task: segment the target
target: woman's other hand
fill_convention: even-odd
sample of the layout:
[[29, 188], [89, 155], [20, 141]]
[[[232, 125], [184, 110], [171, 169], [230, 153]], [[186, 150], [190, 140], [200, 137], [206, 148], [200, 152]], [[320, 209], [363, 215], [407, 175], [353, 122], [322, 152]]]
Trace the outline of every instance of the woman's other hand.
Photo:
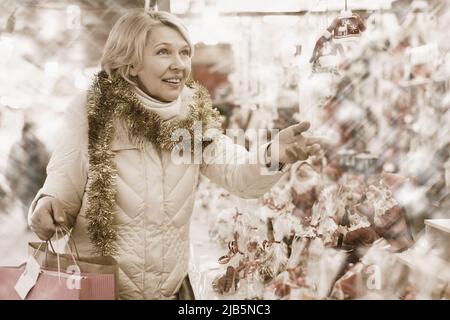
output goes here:
[[325, 143], [322, 139], [315, 137], [306, 137], [301, 134], [308, 130], [310, 126], [310, 122], [303, 122], [291, 126], [280, 131], [277, 136], [273, 139], [267, 154], [272, 163], [285, 163], [283, 164], [293, 163], [297, 161], [307, 160], [310, 156], [319, 155], [321, 150], [321, 144]]
[[56, 227], [62, 225], [67, 226], [67, 221], [66, 216], [63, 205], [61, 201], [57, 199], [52, 197], [47, 196], [39, 200], [33, 213], [31, 219], [31, 223], [30, 227], [37, 235], [40, 239], [45, 241], [49, 239], [54, 235], [56, 231]]

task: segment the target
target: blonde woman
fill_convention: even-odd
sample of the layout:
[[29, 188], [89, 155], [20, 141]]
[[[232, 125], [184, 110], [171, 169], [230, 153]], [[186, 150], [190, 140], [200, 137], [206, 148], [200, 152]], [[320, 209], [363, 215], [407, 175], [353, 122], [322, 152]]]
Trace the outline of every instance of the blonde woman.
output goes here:
[[[173, 150], [177, 143], [171, 139], [172, 132], [182, 129], [194, 135], [193, 124], [200, 121], [204, 130], [220, 127], [217, 111], [213, 110], [207, 94], [197, 83], [186, 83], [191, 70], [191, 60], [194, 50], [185, 27], [175, 16], [164, 12], [148, 12], [133, 10], [119, 19], [109, 35], [101, 62], [102, 70], [96, 76], [88, 92], [75, 100], [68, 109], [63, 132], [59, 143], [53, 154], [47, 169], [48, 177], [32, 203], [28, 222], [40, 239], [46, 240], [53, 236], [57, 224], [65, 224], [71, 229], [81, 256], [100, 255], [113, 255], [120, 265], [119, 284], [120, 299], [176, 299], [180, 288], [187, 279], [189, 228], [195, 192], [200, 173], [231, 192], [245, 198], [258, 198], [277, 182], [293, 161], [305, 159], [319, 150], [316, 139], [303, 137], [301, 133], [309, 128], [305, 122], [283, 130], [271, 144], [259, 147], [260, 154], [249, 153], [241, 146], [233, 144], [225, 135], [219, 134], [199, 145], [213, 151], [203, 156], [201, 163], [180, 163], [174, 160]], [[268, 161], [281, 165], [269, 170], [279, 171], [267, 176], [264, 170]], [[262, 158], [257, 162], [249, 161]]]

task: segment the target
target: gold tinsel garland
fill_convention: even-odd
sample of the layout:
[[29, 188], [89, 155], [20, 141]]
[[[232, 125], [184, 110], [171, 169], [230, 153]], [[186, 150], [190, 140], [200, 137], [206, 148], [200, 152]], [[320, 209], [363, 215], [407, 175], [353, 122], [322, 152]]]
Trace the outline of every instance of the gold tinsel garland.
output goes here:
[[[143, 147], [149, 142], [157, 149], [170, 151], [178, 142], [171, 139], [172, 133], [179, 129], [185, 129], [189, 131], [191, 137], [199, 138], [194, 132], [194, 124], [199, 120], [202, 125], [202, 133], [209, 129], [221, 129], [219, 112], [213, 108], [207, 91], [201, 86], [193, 81], [187, 85], [195, 91], [189, 104], [188, 115], [183, 119], [162, 120], [157, 114], [145, 108], [136, 96], [131, 85], [118, 75], [109, 76], [103, 71], [96, 75], [88, 94], [87, 107], [89, 128], [88, 133], [88, 148], [89, 160], [88, 183], [88, 206], [86, 212], [86, 216], [88, 220], [88, 233], [96, 254], [105, 255], [117, 255], [117, 247], [116, 243], [117, 231], [113, 226], [116, 191], [116, 182], [117, 170], [114, 155], [111, 147], [115, 131], [114, 121], [118, 119], [124, 123], [130, 139], [139, 147]], [[202, 141], [203, 147], [208, 142]]]

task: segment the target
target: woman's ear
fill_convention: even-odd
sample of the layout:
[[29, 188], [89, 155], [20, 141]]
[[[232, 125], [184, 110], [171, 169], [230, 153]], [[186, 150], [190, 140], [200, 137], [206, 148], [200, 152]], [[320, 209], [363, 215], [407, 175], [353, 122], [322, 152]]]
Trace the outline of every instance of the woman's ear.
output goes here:
[[130, 69], [130, 74], [132, 77], [136, 77], [138, 72], [137, 69], [133, 66], [131, 66]]

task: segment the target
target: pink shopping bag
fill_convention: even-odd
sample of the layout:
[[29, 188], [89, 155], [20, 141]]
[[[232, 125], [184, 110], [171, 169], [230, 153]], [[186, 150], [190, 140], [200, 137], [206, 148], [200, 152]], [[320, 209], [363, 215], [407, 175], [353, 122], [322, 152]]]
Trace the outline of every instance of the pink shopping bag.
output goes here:
[[[40, 271], [37, 280], [32, 288], [25, 297], [26, 300], [113, 300], [118, 298], [118, 268], [117, 261], [111, 257], [95, 256], [97, 257], [82, 257], [72, 254], [58, 254], [54, 251], [48, 250], [47, 245], [52, 242], [45, 243], [31, 242], [29, 245], [29, 252], [34, 258], [40, 266]], [[11, 300], [22, 299], [15, 289], [17, 282], [25, 270], [26, 264], [15, 267], [0, 267], [0, 300]]]
[[[75, 276], [66, 272], [59, 271], [56, 269], [42, 268], [36, 283], [26, 297], [26, 300], [112, 300], [116, 299], [116, 294], [114, 274], [103, 274], [85, 273]], [[0, 267], [0, 299], [5, 300], [21, 300], [21, 298], [14, 288], [25, 268], [24, 264], [18, 267]]]

